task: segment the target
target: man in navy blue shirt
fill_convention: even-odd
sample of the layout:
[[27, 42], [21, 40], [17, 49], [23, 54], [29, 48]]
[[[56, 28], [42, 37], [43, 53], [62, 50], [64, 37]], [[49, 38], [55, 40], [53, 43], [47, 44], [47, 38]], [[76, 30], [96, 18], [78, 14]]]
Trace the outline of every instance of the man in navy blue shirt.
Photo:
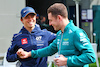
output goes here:
[[22, 59], [20, 58], [20, 54], [15, 53], [17, 52], [19, 48], [22, 48], [24, 50], [30, 52], [28, 51], [40, 49], [46, 47], [47, 47], [49, 42], [55, 39], [56, 35], [53, 33], [46, 30], [47, 29], [41, 30], [39, 25], [36, 24], [36, 15], [37, 15], [35, 11], [32, 7], [26, 7], [22, 9], [21, 12], [21, 22], [22, 22], [24, 26], [22, 28], [19, 33], [15, 34], [14, 35], [12, 39], [12, 43], [7, 52], [7, 54], [6, 58], [8, 62], [14, 62], [18, 60], [21, 62], [21, 66], [19, 67], [47, 67], [47, 57], [41, 57], [43, 58], [39, 57], [41, 58], [35, 58], [35, 59], [30, 57], [26, 59]]

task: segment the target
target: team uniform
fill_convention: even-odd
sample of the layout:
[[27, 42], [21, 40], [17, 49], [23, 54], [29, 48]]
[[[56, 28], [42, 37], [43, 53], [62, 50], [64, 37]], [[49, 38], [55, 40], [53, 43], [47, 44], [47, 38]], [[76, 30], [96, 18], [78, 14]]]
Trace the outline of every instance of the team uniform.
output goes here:
[[39, 25], [36, 24], [34, 29], [33, 29], [31, 33], [29, 32], [23, 27], [18, 34], [14, 34], [11, 47], [8, 49], [7, 56], [6, 58], [8, 62], [13, 62], [19, 60], [21, 62], [21, 66], [19, 67], [47, 67], [47, 57], [40, 58], [39, 56], [39, 58], [35, 58], [35, 59], [30, 57], [26, 59], [20, 59], [16, 53], [19, 48], [25, 49], [23, 50], [30, 52], [28, 51], [40, 49], [48, 46], [49, 42], [53, 40], [54, 38], [55, 40], [56, 35], [53, 33], [46, 30], [47, 29], [41, 30], [39, 26]]
[[[54, 54], [54, 53], [58, 52], [58, 54], [62, 54], [63, 55], [67, 58], [68, 58], [67, 62], [67, 66], [70, 67], [89, 67], [89, 65], [87, 64], [95, 62], [96, 57], [89, 39], [86, 33], [81, 29], [75, 26], [71, 20], [70, 22], [65, 28], [63, 33], [62, 34], [61, 30], [57, 32], [57, 36], [55, 40], [47, 47], [42, 49], [43, 50], [36, 50], [38, 51], [32, 50], [31, 53], [33, 58], [42, 57]], [[45, 52], [45, 53], [42, 52], [46, 51]]]

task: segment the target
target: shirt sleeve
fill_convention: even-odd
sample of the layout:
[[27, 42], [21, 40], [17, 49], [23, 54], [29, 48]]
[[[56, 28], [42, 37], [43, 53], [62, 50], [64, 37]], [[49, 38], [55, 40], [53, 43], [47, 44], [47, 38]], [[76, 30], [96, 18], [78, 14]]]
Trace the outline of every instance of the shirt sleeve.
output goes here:
[[56, 37], [56, 34], [49, 31], [48, 31], [47, 36], [48, 38], [48, 42], [49, 44], [53, 42], [53, 41]]
[[31, 52], [31, 56], [32, 58], [43, 57], [50, 56], [56, 53], [58, 50], [56, 44], [57, 46], [56, 42], [56, 38], [50, 45], [44, 48], [36, 50], [32, 50]]
[[16, 42], [13, 40], [11, 45], [8, 49], [7, 53], [6, 58], [8, 62], [14, 62], [18, 60], [18, 57], [16, 53], [18, 49], [17, 50]]
[[74, 38], [73, 36], [74, 40], [74, 44], [76, 48], [80, 53], [80, 55], [76, 56], [76, 55], [69, 57], [68, 56], [67, 65], [70, 66], [82, 66], [86, 64], [94, 63], [96, 61], [95, 58], [96, 60], [95, 54], [89, 39], [86, 35], [86, 32], [85, 34], [83, 30], [77, 30], [74, 34]]
[[56, 38], [56, 34], [52, 33], [53, 32], [48, 32], [49, 34], [49, 41], [54, 40]]

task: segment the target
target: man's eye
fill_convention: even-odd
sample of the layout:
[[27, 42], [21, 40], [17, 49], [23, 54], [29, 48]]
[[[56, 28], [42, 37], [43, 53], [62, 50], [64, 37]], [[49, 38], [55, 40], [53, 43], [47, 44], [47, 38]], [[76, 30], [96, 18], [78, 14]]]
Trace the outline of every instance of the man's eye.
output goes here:
[[31, 16], [32, 19], [34, 16]]
[[25, 17], [25, 19], [28, 19], [28, 17]]
[[51, 22], [53, 20], [48, 20]]

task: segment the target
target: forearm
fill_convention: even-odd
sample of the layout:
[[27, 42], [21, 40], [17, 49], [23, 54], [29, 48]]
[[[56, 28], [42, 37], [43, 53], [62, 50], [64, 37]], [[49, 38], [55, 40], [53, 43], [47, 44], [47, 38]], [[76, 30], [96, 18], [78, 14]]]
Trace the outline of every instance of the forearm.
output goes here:
[[58, 51], [56, 47], [49, 46], [41, 49], [36, 50], [32, 50], [31, 53], [31, 57], [35, 58], [40, 57], [46, 57], [52, 55]]
[[95, 57], [94, 53], [85, 53], [83, 54], [82, 54], [78, 56], [74, 56], [68, 57], [67, 64], [69, 66], [82, 66], [86, 64], [94, 63], [95, 61]]

